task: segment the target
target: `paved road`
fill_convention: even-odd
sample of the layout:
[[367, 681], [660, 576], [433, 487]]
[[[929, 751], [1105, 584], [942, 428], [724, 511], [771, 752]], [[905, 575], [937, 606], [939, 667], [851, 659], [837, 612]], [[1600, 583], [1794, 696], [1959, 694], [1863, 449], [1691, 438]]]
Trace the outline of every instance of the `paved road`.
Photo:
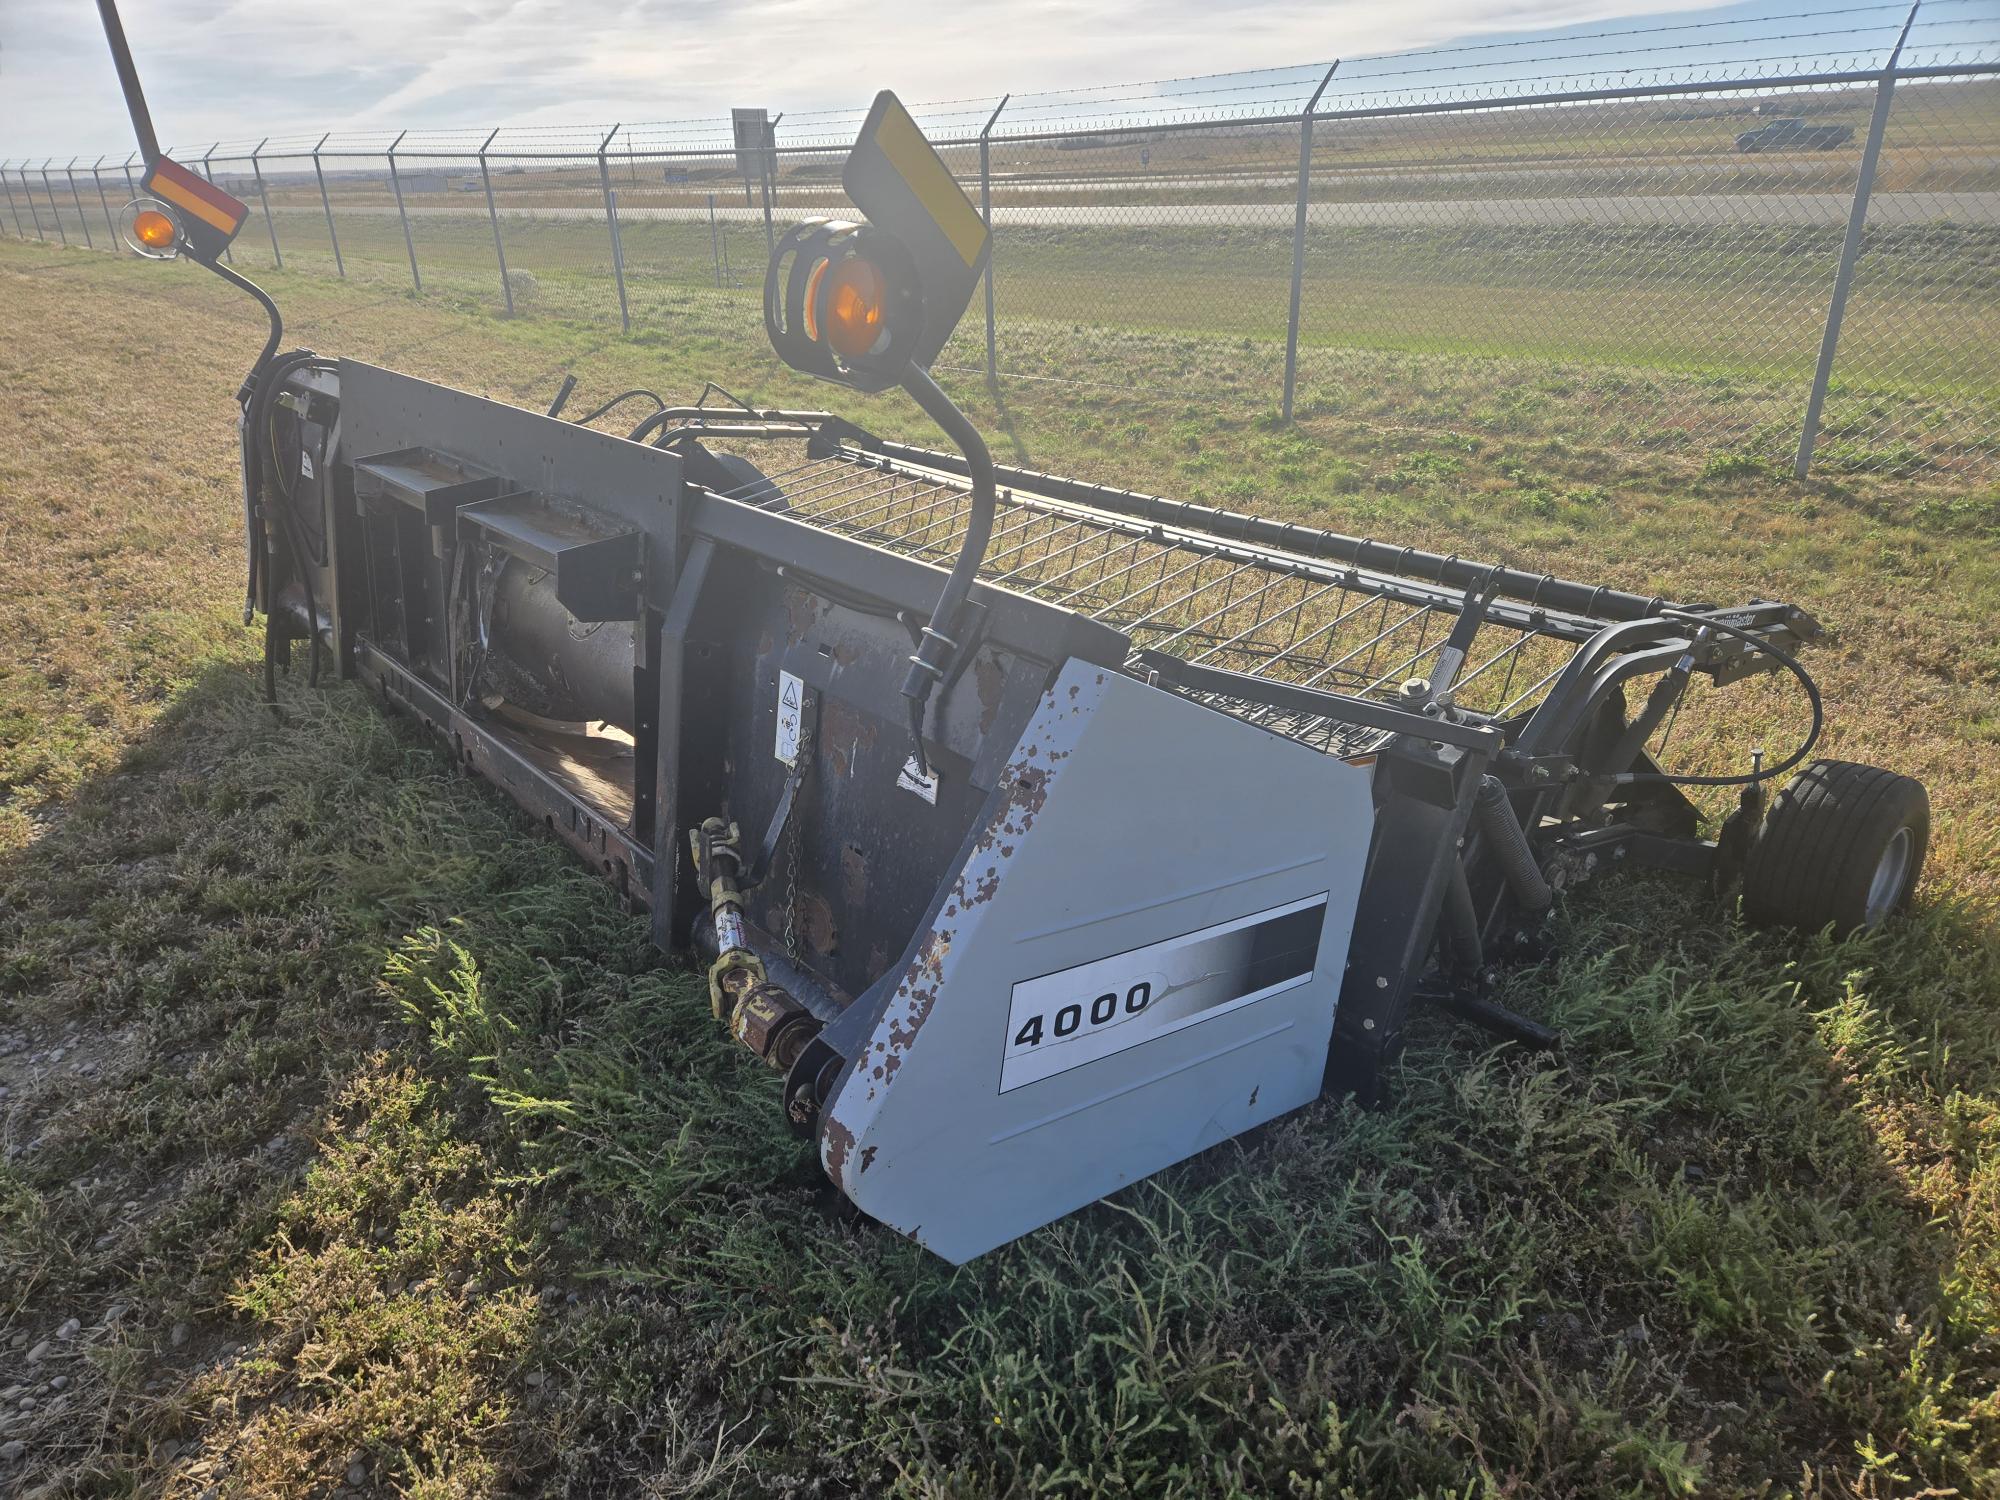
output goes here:
[[[1308, 221], [1320, 226], [1453, 227], [1475, 226], [1682, 225], [1705, 227], [1736, 224], [1812, 226], [1845, 224], [1852, 204], [1847, 194], [1780, 193], [1660, 196], [1633, 195], [1312, 204]], [[1290, 204], [1224, 204], [995, 206], [995, 224], [1049, 227], [1220, 227], [1250, 225], [1289, 226], [1294, 212]], [[2000, 226], [2000, 191], [1945, 195], [1879, 192], [1870, 200], [1870, 225], [1914, 225], [1946, 218], [1965, 223]], [[602, 219], [602, 206], [594, 201], [580, 206], [502, 207], [503, 218], [594, 222]], [[705, 206], [661, 207], [620, 205], [621, 222], [708, 222], [712, 212]], [[483, 205], [425, 205], [410, 206], [413, 219], [485, 219]], [[718, 203], [712, 216], [720, 222], [762, 222], [762, 209]], [[337, 207], [337, 216], [395, 216], [395, 207]], [[779, 217], [779, 228], [786, 227], [796, 209]]]

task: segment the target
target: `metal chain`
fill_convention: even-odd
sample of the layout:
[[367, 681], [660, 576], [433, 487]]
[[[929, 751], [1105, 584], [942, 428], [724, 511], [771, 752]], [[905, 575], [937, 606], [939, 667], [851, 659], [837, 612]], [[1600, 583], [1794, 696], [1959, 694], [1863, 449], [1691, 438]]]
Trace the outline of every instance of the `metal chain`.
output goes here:
[[[801, 858], [803, 809], [796, 799], [789, 819], [786, 888], [784, 902], [784, 943], [787, 954], [794, 964], [801, 963], [797, 935], [797, 908], [799, 867]], [[796, 753], [801, 765], [809, 767], [812, 748], [811, 726], [803, 724]], [[803, 776], [798, 793], [802, 800], [805, 788]]]

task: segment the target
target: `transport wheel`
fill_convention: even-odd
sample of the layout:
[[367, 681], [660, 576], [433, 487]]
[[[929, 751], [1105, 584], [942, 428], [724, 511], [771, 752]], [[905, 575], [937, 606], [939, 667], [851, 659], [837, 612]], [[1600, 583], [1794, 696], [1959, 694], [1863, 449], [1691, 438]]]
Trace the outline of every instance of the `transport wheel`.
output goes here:
[[1800, 770], [1771, 804], [1745, 866], [1742, 891], [1745, 914], [1753, 922], [1815, 932], [1831, 923], [1838, 935], [1874, 929], [1909, 903], [1927, 850], [1930, 821], [1928, 795], [1919, 781], [1878, 767], [1821, 759]]

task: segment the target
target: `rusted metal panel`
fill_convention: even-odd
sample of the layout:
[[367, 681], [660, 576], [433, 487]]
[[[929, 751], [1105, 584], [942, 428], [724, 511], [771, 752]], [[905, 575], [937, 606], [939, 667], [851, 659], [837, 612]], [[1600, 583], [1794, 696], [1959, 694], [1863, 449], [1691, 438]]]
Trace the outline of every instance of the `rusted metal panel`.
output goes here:
[[[825, 1170], [858, 1206], [949, 1258], [962, 1261], [1185, 1156], [1305, 1103], [1319, 1092], [1348, 935], [1372, 828], [1370, 773], [1088, 663], [1070, 662], [1039, 701], [923, 931], [885, 984], [841, 1019], [850, 1062], [830, 1101], [820, 1135]], [[1008, 1054], [1045, 1048], [1089, 1057], [1075, 1066], [1035, 1063], [1010, 1085]], [[1065, 975], [1095, 990], [1064, 1001]]]

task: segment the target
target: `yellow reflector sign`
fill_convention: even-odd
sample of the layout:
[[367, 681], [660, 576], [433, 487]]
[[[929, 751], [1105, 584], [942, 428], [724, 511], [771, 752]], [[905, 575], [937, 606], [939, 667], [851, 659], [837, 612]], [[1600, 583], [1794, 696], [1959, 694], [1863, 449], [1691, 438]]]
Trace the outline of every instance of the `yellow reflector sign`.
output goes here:
[[889, 94], [874, 137], [891, 166], [900, 174], [922, 205], [957, 250], [968, 267], [977, 264], [989, 233], [981, 216], [903, 106]]
[[911, 351], [915, 364], [928, 368], [946, 343], [969, 302], [990, 257], [990, 234], [984, 219], [895, 94], [885, 90], [877, 96], [842, 172], [843, 187], [871, 224], [891, 232], [907, 246], [916, 264], [923, 305], [922, 330]]

